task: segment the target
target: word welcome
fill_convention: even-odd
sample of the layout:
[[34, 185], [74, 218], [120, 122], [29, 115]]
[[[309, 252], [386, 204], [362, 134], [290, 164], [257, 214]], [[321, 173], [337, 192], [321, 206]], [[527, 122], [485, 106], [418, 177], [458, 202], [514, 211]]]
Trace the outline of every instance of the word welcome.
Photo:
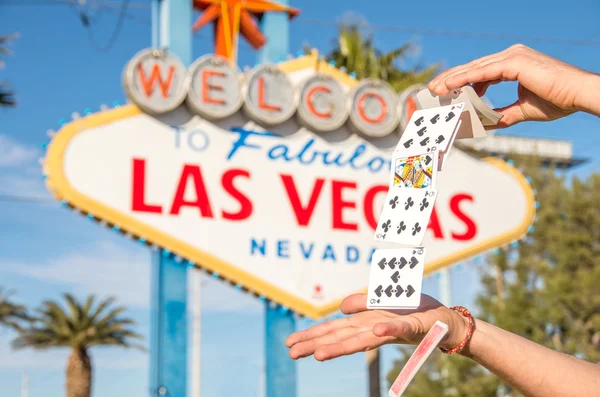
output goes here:
[[[317, 132], [333, 131], [347, 124], [353, 129], [368, 137], [381, 137], [398, 130], [405, 105], [393, 88], [383, 80], [369, 79], [358, 82], [348, 94], [346, 87], [330, 75], [318, 73], [297, 84], [293, 83], [287, 74], [277, 66], [263, 65], [241, 75], [227, 60], [215, 55], [206, 55], [194, 62], [188, 70], [174, 54], [154, 49], [146, 49], [137, 54], [126, 66], [123, 84], [130, 99], [142, 109], [151, 114], [163, 114], [173, 110], [185, 102], [190, 111], [210, 120], [224, 119], [236, 113], [243, 107], [245, 113], [253, 120], [263, 125], [270, 126], [284, 123], [296, 114], [303, 125]], [[417, 109], [412, 105], [411, 112]]]

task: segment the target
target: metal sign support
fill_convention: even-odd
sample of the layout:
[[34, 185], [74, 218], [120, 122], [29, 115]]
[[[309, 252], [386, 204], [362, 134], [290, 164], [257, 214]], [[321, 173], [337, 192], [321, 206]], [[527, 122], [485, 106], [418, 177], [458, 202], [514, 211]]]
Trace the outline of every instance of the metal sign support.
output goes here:
[[[188, 270], [185, 265], [177, 261], [164, 250], [159, 249], [153, 252], [152, 269], [150, 353], [150, 376], [149, 383], [152, 396], [185, 397], [187, 393], [187, 353], [188, 349], [187, 330], [187, 303], [188, 297], [187, 274]], [[191, 44], [192, 2], [177, 0], [152, 0], [152, 44], [154, 48], [165, 48], [177, 55], [187, 67], [191, 62]], [[191, 376], [200, 376], [199, 372]]]

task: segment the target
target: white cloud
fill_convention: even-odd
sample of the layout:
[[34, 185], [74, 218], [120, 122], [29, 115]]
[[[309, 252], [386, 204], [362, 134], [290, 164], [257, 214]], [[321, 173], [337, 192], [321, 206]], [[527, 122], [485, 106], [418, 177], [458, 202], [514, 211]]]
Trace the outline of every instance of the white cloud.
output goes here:
[[337, 18], [337, 23], [344, 25], [352, 25], [357, 26], [361, 28], [368, 28], [369, 24], [368, 20], [365, 15], [353, 10], [346, 11]]
[[49, 195], [43, 183], [41, 167], [38, 162], [38, 159], [41, 155], [41, 151], [34, 147], [20, 143], [11, 137], [6, 135], [0, 134], [0, 194], [14, 196], [33, 198], [49, 198]]
[[71, 286], [76, 294], [82, 296], [89, 294], [95, 294], [99, 296], [115, 296], [122, 305], [138, 307], [148, 307], [150, 280], [150, 258], [149, 254], [140, 249], [127, 249], [120, 245], [109, 242], [99, 242], [92, 246], [69, 252], [56, 258], [50, 259], [41, 264], [24, 263], [20, 264], [2, 264], [3, 268], [10, 269], [15, 273], [45, 282], [54, 284]]
[[[118, 303], [129, 307], [146, 308], [150, 307], [150, 282], [151, 258], [149, 249], [135, 246], [131, 244], [119, 244], [104, 241], [96, 243], [90, 247], [82, 247], [41, 263], [17, 263], [0, 260], [0, 268], [11, 272], [47, 283], [64, 286], [70, 286], [75, 294], [82, 296], [93, 294], [100, 296], [116, 296]], [[245, 312], [262, 310], [262, 303], [250, 295], [236, 290], [228, 284], [203, 275], [201, 289], [201, 303], [202, 311], [232, 312], [241, 311]], [[189, 304], [188, 311], [193, 310]]]
[[17, 167], [29, 164], [40, 156], [40, 152], [37, 148], [19, 143], [9, 136], [0, 134], [0, 168]]
[[0, 173], [0, 194], [35, 199], [50, 199], [50, 195], [43, 182], [41, 176], [41, 170], [37, 175], [33, 175], [8, 173]]

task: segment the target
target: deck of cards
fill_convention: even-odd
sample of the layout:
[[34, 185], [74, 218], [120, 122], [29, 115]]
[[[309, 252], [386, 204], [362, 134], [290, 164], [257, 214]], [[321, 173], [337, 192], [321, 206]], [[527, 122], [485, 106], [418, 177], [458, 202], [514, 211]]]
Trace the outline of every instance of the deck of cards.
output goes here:
[[383, 249], [374, 252], [371, 265], [367, 307], [371, 309], [416, 309], [420, 304], [421, 291], [425, 257], [425, 248], [421, 247], [437, 196], [436, 183], [438, 173], [443, 167], [461, 124], [461, 116], [466, 107], [464, 102], [421, 110], [414, 112], [393, 154], [388, 193], [379, 220], [375, 233], [376, 240], [403, 245], [405, 248]]
[[[426, 89], [417, 94], [417, 99], [422, 109], [414, 112], [393, 154], [388, 192], [374, 236], [375, 240], [398, 244], [405, 247], [377, 250], [372, 254], [367, 301], [367, 309], [417, 309], [420, 305], [426, 251], [422, 244], [437, 196], [436, 184], [438, 172], [443, 170], [448, 154], [456, 139], [485, 137], [485, 127], [496, 125], [502, 116], [491, 109], [479, 98], [470, 85], [453, 91], [446, 97], [437, 97]], [[448, 330], [447, 325], [438, 321], [419, 345], [389, 390], [388, 397], [397, 397], [401, 395], [430, 354], [440, 342]]]

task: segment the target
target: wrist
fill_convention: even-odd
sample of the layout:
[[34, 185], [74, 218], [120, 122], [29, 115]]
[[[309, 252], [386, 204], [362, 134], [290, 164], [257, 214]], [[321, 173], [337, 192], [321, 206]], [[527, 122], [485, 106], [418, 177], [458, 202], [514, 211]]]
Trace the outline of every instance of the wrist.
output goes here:
[[582, 111], [596, 115], [600, 117], [600, 74], [588, 72], [584, 72], [585, 74], [575, 102], [575, 106], [577, 110]]
[[446, 336], [438, 346], [444, 349], [450, 350], [460, 345], [460, 343], [464, 341], [467, 335], [469, 328], [469, 319], [463, 316], [457, 312], [449, 308], [447, 308], [448, 319], [447, 322], [449, 329], [449, 331]]

